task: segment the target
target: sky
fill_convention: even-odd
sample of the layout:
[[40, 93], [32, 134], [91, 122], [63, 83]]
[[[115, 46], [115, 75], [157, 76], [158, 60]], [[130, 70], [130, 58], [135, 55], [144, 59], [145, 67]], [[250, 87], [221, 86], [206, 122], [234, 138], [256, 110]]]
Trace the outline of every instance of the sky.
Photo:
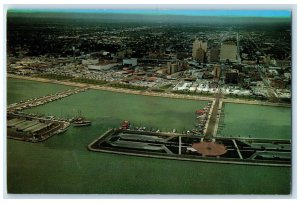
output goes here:
[[218, 16], [227, 17], [225, 16], [232, 17], [254, 17], [277, 18], [290, 18], [291, 14], [290, 10], [194, 10], [186, 9], [184, 10], [166, 9], [112, 9], [11, 9], [8, 11], [19, 12], [46, 12], [79, 13], [87, 13], [120, 14], [132, 14], [155, 15], [173, 15], [196, 16]]

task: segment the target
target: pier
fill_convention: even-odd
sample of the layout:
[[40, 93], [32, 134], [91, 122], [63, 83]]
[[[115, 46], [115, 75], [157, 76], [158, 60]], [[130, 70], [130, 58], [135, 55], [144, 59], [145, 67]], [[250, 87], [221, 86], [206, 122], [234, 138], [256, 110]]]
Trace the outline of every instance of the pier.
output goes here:
[[44, 118], [26, 115], [27, 114], [8, 113], [7, 118], [7, 138], [14, 139], [22, 141], [33, 142], [39, 142], [44, 141], [53, 136], [61, 133], [65, 132], [70, 125], [68, 121]]
[[9, 105], [7, 108], [7, 111], [10, 112], [19, 111], [37, 106], [42, 105], [46, 103], [61, 99], [69, 96], [75, 94], [85, 91], [88, 88], [86, 87], [81, 87], [79, 88], [71, 89], [58, 93], [38, 98], [32, 99], [27, 100], [27, 101]]
[[205, 136], [208, 137], [213, 137], [216, 135], [217, 131], [218, 124], [219, 122], [220, 110], [220, 106], [222, 106], [222, 94], [219, 88], [219, 92], [216, 94], [215, 99], [211, 108], [212, 108], [210, 112], [211, 112], [208, 120], [207, 129], [205, 133]]
[[98, 138], [88, 145], [88, 150], [96, 152], [104, 152], [128, 155], [182, 160], [217, 163], [235, 164], [252, 165], [275, 166], [291, 166], [291, 140], [261, 139], [231, 138], [223, 138], [217, 137], [209, 140], [204, 136], [196, 136], [174, 133], [167, 133], [118, 129], [110, 129]]

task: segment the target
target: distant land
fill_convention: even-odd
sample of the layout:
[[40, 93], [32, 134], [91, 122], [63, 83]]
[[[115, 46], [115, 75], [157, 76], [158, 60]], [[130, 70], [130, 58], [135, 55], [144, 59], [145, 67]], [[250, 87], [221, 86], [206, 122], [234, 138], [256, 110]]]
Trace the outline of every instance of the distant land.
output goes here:
[[192, 16], [219, 16], [224, 17], [228, 16], [235, 17], [265, 17], [270, 18], [274, 17], [279, 18], [290, 18], [291, 14], [290, 10], [228, 10], [224, 10], [208, 9], [204, 10], [182, 9], [124, 9], [58, 9], [39, 9], [10, 9], [9, 12], [14, 11], [12, 12], [34, 13], [38, 12], [69, 13], [87, 13], [110, 14], [131, 14], [154, 15], [169, 15]]
[[203, 11], [199, 11], [197, 16], [197, 11], [193, 10], [190, 11], [186, 10], [181, 12], [180, 11], [166, 12], [146, 10], [145, 11], [125, 10], [73, 10], [75, 9], [67, 10], [58, 9], [46, 10], [35, 9], [22, 10], [10, 9], [7, 14], [8, 18], [40, 18], [63, 19], [73, 19], [88, 20], [106, 22], [117, 22], [121, 23], [124, 22], [133, 23], [137, 22], [150, 23], [192, 23], [211, 24], [209, 23], [239, 24], [248, 23], [246, 24], [269, 23], [291, 23], [290, 11], [278, 11], [274, 10], [260, 11], [249, 11], [251, 10], [239, 11], [235, 10], [231, 11], [211, 11], [207, 10]]

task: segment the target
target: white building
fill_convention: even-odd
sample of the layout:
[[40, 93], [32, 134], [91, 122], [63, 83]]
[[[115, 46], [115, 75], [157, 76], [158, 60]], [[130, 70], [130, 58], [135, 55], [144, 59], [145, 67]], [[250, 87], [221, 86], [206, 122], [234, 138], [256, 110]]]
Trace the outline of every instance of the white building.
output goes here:
[[91, 70], [95, 70], [99, 71], [108, 70], [113, 67], [117, 65], [121, 65], [118, 63], [111, 63], [113, 64], [99, 65], [88, 65], [88, 69]]
[[88, 59], [86, 60], [82, 60], [82, 64], [85, 65], [94, 65], [99, 63], [99, 59]]
[[123, 65], [126, 65], [137, 66], [137, 58], [133, 58], [129, 59], [123, 59]]

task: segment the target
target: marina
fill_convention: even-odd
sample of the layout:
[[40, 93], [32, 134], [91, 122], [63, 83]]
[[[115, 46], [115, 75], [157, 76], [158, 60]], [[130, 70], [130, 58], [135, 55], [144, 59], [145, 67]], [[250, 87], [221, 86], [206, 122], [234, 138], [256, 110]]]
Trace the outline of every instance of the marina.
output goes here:
[[[8, 73], [7, 77], [10, 79], [7, 79], [7, 88], [12, 89], [18, 90], [18, 92], [14, 91], [11, 91], [7, 92], [7, 106], [12, 105], [10, 104], [18, 103], [35, 98], [39, 98], [47, 95], [54, 94], [65, 91], [74, 87], [71, 86], [58, 84], [51, 83], [41, 82], [34, 80], [29, 80], [28, 81], [29, 77], [21, 77], [23, 78], [16, 77], [18, 78], [10, 77]], [[28, 92], [29, 89], [33, 90], [34, 88], [34, 91], [30, 91], [30, 95]], [[37, 84], [41, 84], [42, 85], [37, 85]]]
[[240, 104], [236, 104], [224, 102], [222, 106], [222, 113], [220, 114], [219, 123], [217, 131], [216, 137], [234, 137], [257, 138], [272, 139], [274, 138], [279, 139], [292, 139], [292, 130], [291, 126], [292, 118], [292, 113], [291, 108], [285, 107], [260, 106], [256, 105]]
[[39, 142], [44, 141], [49, 138], [57, 134], [62, 133], [66, 131], [70, 124], [69, 122], [65, 121], [35, 117], [30, 116], [22, 114], [9, 113], [7, 116], [7, 138], [30, 142]]
[[236, 164], [253, 165], [276, 166], [282, 166], [291, 167], [291, 140], [259, 139], [223, 138], [214, 138], [208, 139], [203, 136], [190, 136], [183, 134], [168, 133], [128, 130], [121, 129], [110, 129], [97, 139], [88, 145], [88, 150], [96, 152], [105, 152], [129, 155], [148, 157], [172, 159], [190, 161], [209, 162], [213, 163]]
[[294, 30], [295, 5], [287, 5], [278, 10], [275, 6], [262, 4], [256, 8], [242, 4], [238, 9], [229, 5], [223, 10], [212, 5], [187, 5], [179, 7], [167, 5], [126, 6], [122, 5], [96, 5], [88, 6], [76, 5], [36, 6], [9, 5], [4, 8], [6, 53], [4, 62], [7, 92], [6, 101], [4, 152], [6, 173], [4, 192], [7, 197], [23, 194], [57, 195], [89, 194], [122, 195], [133, 194], [153, 195], [249, 195], [254, 199], [258, 195], [276, 195], [280, 198], [295, 197], [295, 145], [297, 140], [292, 132], [294, 73]]
[[16, 103], [11, 104], [7, 107], [7, 111], [11, 111], [11, 112], [15, 111], [19, 111], [30, 108], [42, 105], [46, 103], [61, 99], [65, 97], [67, 97], [71, 95], [76, 94], [80, 92], [84, 91], [88, 88], [85, 87], [80, 88], [70, 89], [65, 91], [50, 95], [44, 96], [39, 98], [29, 99], [27, 101]]
[[[146, 130], [153, 129], [155, 133], [158, 129], [162, 132], [172, 132], [174, 128], [180, 133], [195, 128], [195, 122], [198, 122], [196, 110], [204, 109], [209, 101], [200, 101], [141, 96], [96, 90], [89, 90], [25, 110], [24, 113], [29, 114], [51, 115], [55, 118], [69, 118], [76, 115], [80, 109], [86, 117], [93, 122], [90, 127], [78, 128], [70, 125], [65, 133], [60, 136], [55, 136], [39, 144], [33, 144], [11, 139], [7, 139], [8, 181], [8, 190], [18, 193], [107, 193], [113, 192], [124, 194], [168, 194], [172, 193], [183, 194], [206, 194], [288, 194], [290, 189], [291, 167], [280, 166], [276, 167], [259, 165], [225, 164], [209, 162], [187, 161], [120, 155], [112, 153], [95, 153], [88, 151], [86, 147], [109, 129], [119, 126], [125, 118], [130, 121], [131, 127], [141, 129], [145, 126]], [[231, 118], [227, 115], [231, 115], [235, 118], [230, 120], [230, 125], [225, 121], [224, 135], [238, 135], [242, 138], [248, 138], [250, 128], [254, 129], [251, 138], [292, 139], [289, 131], [291, 123], [285, 119], [290, 114], [290, 108], [270, 107], [254, 105], [243, 105], [236, 112], [233, 108], [225, 107], [226, 119]], [[275, 125], [271, 125], [267, 117], [264, 117], [266, 125], [262, 126], [255, 119], [258, 113], [264, 115], [271, 115], [271, 118], [277, 118], [284, 115], [283, 120]], [[32, 90], [17, 89], [7, 89], [19, 96], [14, 98], [17, 102], [25, 99], [24, 95], [18, 94], [19, 91], [29, 94]], [[53, 84], [34, 82], [36, 86], [47, 87]], [[247, 117], [252, 126], [240, 121], [245, 119], [243, 115]], [[258, 173], [268, 174], [264, 179], [257, 176]], [[241, 130], [239, 134], [234, 130], [237, 125]], [[57, 167], [49, 169], [48, 165], [54, 165]], [[149, 137], [140, 136], [141, 141]], [[48, 174], [47, 178], [43, 178], [42, 174]], [[220, 125], [224, 125], [221, 116]], [[239, 114], [242, 108], [244, 114]], [[175, 180], [174, 177], [182, 177]], [[199, 185], [199, 179], [203, 183]], [[239, 187], [241, 183], [245, 187]], [[279, 130], [284, 127], [285, 131]], [[281, 134], [276, 133], [278, 130]]]

